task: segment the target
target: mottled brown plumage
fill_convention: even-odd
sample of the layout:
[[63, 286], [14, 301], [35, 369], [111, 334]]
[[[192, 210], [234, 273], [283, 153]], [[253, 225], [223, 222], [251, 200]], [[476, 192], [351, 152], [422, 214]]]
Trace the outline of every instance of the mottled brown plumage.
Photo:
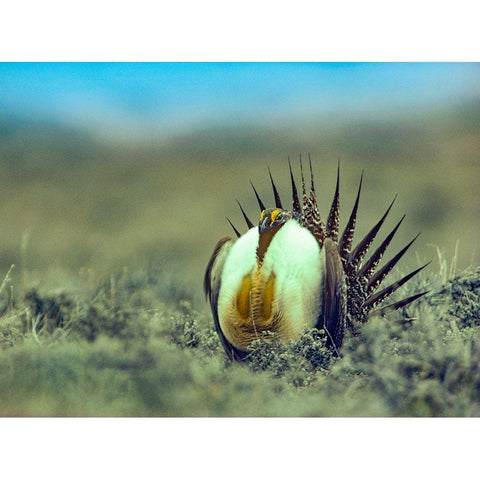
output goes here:
[[338, 236], [340, 207], [339, 200], [339, 193], [340, 171], [340, 166], [338, 162], [337, 172], [337, 176], [336, 185], [334, 196], [328, 218], [327, 217], [326, 232], [326, 237], [330, 238], [337, 243]]
[[312, 163], [309, 154], [309, 163], [311, 183], [310, 192], [308, 196], [305, 193], [305, 186], [303, 176], [303, 167], [302, 170], [303, 206], [303, 214], [299, 220], [300, 224], [306, 228], [312, 233], [319, 244], [322, 248], [326, 236], [325, 229], [325, 225], [321, 217], [317, 204]]

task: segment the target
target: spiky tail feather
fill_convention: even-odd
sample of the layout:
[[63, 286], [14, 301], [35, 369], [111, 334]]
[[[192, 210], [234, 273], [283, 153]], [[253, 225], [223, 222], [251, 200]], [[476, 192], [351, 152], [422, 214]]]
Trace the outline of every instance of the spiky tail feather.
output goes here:
[[[338, 248], [342, 261], [346, 278], [347, 292], [347, 311], [351, 321], [347, 321], [347, 325], [353, 326], [351, 319], [362, 322], [366, 320], [369, 313], [376, 307], [383, 302], [399, 288], [427, 266], [427, 264], [412, 272], [393, 284], [377, 292], [377, 290], [388, 275], [416, 239], [418, 235], [379, 270], [375, 271], [382, 257], [403, 220], [404, 216], [365, 263], [362, 263], [369, 250], [377, 234], [389, 213], [398, 195], [396, 195], [381, 218], [357, 245], [351, 253], [351, 249], [355, 228], [363, 178], [363, 171], [362, 173], [355, 202], [345, 229], [338, 242]], [[336, 242], [338, 233], [340, 195], [339, 194], [339, 186], [340, 170], [338, 165], [336, 187], [328, 220], [326, 234]], [[422, 296], [426, 292], [403, 299], [388, 306], [390, 308], [397, 309], [405, 306]]]

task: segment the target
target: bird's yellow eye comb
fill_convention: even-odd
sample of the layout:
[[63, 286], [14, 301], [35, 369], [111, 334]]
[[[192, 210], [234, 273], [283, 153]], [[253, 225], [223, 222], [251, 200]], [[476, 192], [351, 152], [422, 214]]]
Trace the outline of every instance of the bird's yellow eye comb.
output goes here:
[[275, 209], [271, 214], [271, 222], [273, 223], [278, 215], [281, 211], [280, 209]]

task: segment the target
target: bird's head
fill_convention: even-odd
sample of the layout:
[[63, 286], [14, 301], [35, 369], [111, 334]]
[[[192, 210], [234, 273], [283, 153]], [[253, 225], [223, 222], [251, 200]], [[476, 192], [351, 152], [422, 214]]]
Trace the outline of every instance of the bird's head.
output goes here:
[[262, 211], [260, 215], [259, 224], [259, 233], [262, 234], [266, 233], [270, 231], [276, 231], [290, 219], [292, 218], [292, 212], [284, 210], [277, 208], [273, 209], [267, 209]]

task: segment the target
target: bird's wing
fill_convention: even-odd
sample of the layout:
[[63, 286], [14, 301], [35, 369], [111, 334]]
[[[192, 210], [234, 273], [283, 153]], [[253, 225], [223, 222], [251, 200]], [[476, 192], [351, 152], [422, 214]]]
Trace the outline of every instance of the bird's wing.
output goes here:
[[[332, 345], [335, 349], [339, 349], [342, 345], [346, 321], [346, 288], [345, 277], [341, 259], [337, 246], [331, 238], [326, 238], [324, 244], [326, 264], [324, 290], [323, 327], [327, 333], [327, 344]], [[318, 328], [323, 328], [320, 324]]]
[[225, 351], [230, 360], [243, 360], [247, 354], [236, 348], [227, 340], [221, 329], [218, 316], [217, 304], [221, 283], [221, 277], [227, 255], [234, 242], [230, 237], [223, 237], [218, 242], [208, 263], [204, 278], [204, 290], [210, 304], [214, 320], [215, 327]]

